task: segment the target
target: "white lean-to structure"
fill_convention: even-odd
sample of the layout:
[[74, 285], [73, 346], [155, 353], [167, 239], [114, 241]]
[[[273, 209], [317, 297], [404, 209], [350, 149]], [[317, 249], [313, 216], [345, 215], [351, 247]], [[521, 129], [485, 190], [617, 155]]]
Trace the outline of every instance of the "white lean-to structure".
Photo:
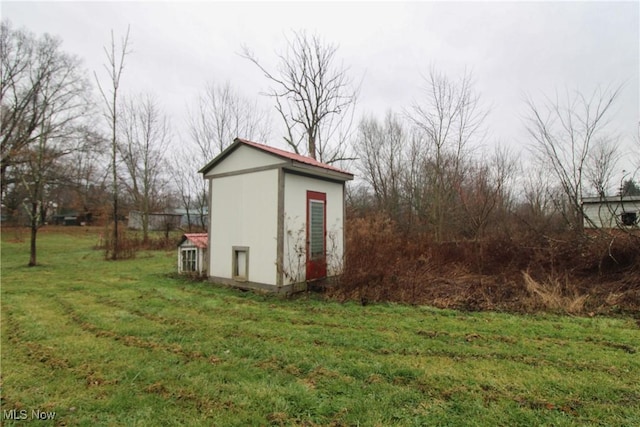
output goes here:
[[345, 182], [354, 178], [352, 174], [307, 157], [242, 139], [237, 140], [200, 171], [209, 184], [209, 212], [208, 273], [211, 280], [240, 287], [270, 290], [278, 292], [290, 292], [306, 288], [307, 282], [339, 274], [342, 267], [344, 250]]
[[640, 224], [640, 196], [611, 196], [609, 197], [587, 197], [583, 198], [582, 203], [584, 218], [584, 228], [622, 228], [626, 229], [631, 228], [637, 228]]

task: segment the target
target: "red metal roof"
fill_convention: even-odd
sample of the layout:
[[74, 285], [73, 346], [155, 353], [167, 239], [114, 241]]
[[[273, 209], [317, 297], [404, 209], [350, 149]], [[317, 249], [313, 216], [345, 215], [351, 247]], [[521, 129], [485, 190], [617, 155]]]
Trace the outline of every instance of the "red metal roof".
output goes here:
[[186, 240], [190, 241], [197, 247], [202, 249], [206, 249], [208, 245], [208, 233], [188, 233], [183, 235], [181, 244]]
[[343, 170], [316, 160], [310, 157], [290, 152], [266, 145], [240, 138], [236, 138], [236, 140], [247, 145], [254, 147], [266, 152], [277, 155], [281, 157], [296, 161], [302, 163], [332, 171], [352, 176], [354, 175]]

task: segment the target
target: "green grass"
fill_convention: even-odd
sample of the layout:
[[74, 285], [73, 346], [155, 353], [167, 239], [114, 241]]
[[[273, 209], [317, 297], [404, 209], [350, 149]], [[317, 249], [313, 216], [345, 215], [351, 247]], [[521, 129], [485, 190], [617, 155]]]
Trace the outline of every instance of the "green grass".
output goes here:
[[[170, 276], [175, 269], [175, 252], [141, 252], [135, 260], [110, 262], [92, 248], [98, 241], [97, 232], [64, 228], [39, 234], [39, 267], [28, 268], [28, 241], [17, 242], [15, 232], [2, 230], [2, 348], [2, 397], [3, 425], [21, 425], [28, 421], [42, 425], [174, 426], [351, 425], [371, 426], [408, 425], [494, 426], [571, 425], [618, 426], [640, 425], [640, 329], [633, 318], [583, 318], [546, 315], [526, 316], [497, 313], [470, 313], [409, 306], [338, 304], [307, 295], [291, 299], [242, 292]], [[30, 420], [32, 409], [57, 413], [53, 421]], [[7, 420], [10, 409], [27, 411], [27, 421]]]

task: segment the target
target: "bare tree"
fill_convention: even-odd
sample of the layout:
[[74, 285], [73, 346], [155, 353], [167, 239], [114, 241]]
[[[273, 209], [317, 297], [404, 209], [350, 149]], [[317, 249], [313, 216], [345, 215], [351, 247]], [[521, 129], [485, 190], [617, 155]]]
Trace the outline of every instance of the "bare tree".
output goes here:
[[119, 51], [117, 48], [113, 31], [111, 33], [111, 43], [109, 48], [105, 47], [104, 50], [107, 62], [104, 66], [108, 76], [110, 85], [108, 89], [104, 89], [101, 84], [96, 72], [94, 75], [101, 95], [105, 105], [104, 115], [109, 125], [111, 133], [111, 162], [113, 202], [113, 208], [112, 212], [113, 218], [113, 247], [108, 249], [111, 251], [111, 259], [115, 260], [119, 258], [118, 211], [119, 192], [117, 166], [118, 160], [118, 143], [117, 139], [118, 129], [118, 97], [121, 77], [124, 69], [124, 61], [126, 56], [130, 53], [129, 48], [129, 26], [128, 28], [125, 37], [121, 39]]
[[468, 167], [463, 182], [457, 189], [461, 206], [465, 214], [465, 227], [476, 241], [483, 239], [487, 228], [493, 221], [496, 225], [499, 219], [504, 219], [506, 215], [496, 215], [500, 212], [504, 213], [509, 209], [511, 200], [510, 187], [510, 182], [515, 175], [516, 169], [516, 161], [507, 148], [497, 147], [492, 156], [487, 159], [483, 159], [471, 161]]
[[47, 60], [42, 65], [35, 62], [35, 46], [37, 42], [34, 36], [24, 31], [13, 30], [9, 21], [3, 20], [0, 24], [0, 53], [1, 61], [0, 96], [0, 136], [0, 146], [1, 150], [0, 165], [1, 176], [0, 181], [3, 199], [5, 195], [5, 188], [9, 182], [7, 174], [8, 169], [16, 162], [16, 157], [24, 147], [34, 140], [40, 118], [39, 109], [33, 107], [40, 80], [47, 72]]
[[563, 99], [557, 94], [554, 99], [546, 97], [542, 103], [535, 103], [530, 97], [527, 99], [528, 113], [526, 120], [526, 127], [532, 139], [531, 150], [540, 163], [548, 165], [554, 177], [562, 189], [563, 195], [566, 205], [563, 214], [567, 223], [571, 229], [581, 230], [583, 226], [582, 200], [589, 161], [594, 152], [594, 145], [606, 128], [608, 114], [620, 94], [621, 86], [614, 89], [597, 89], [588, 97], [578, 91], [571, 93], [567, 91]]
[[46, 34], [39, 38], [23, 31], [13, 31], [8, 22], [2, 22], [0, 45], [2, 52], [2, 80], [0, 91], [2, 107], [2, 170], [3, 194], [8, 185], [19, 186], [24, 197], [23, 203], [28, 214], [31, 229], [29, 266], [37, 265], [37, 231], [45, 220], [48, 203], [46, 190], [59, 176], [56, 172], [59, 159], [75, 150], [82, 142], [77, 135], [82, 120], [89, 110], [89, 85], [78, 58], [61, 51], [61, 40]]
[[433, 227], [435, 240], [440, 241], [444, 239], [448, 221], [454, 210], [452, 204], [456, 196], [455, 187], [461, 180], [473, 142], [480, 142], [484, 137], [484, 121], [489, 111], [481, 107], [479, 95], [474, 92], [471, 74], [465, 74], [456, 82], [432, 68], [430, 74], [425, 77], [424, 98], [416, 101], [406, 114], [418, 132], [414, 141], [411, 157], [414, 166], [423, 169], [419, 173], [430, 189], [430, 210], [429, 214]]
[[1, 155], [0, 162], [2, 190], [3, 195], [6, 186], [16, 181], [7, 175], [8, 169], [24, 160], [23, 156], [28, 146], [37, 142], [45, 132], [51, 135], [57, 135], [70, 130], [69, 123], [74, 122], [80, 111], [82, 115], [87, 107], [87, 82], [80, 68], [80, 60], [61, 51], [61, 40], [46, 34], [40, 37], [23, 30], [13, 30], [9, 21], [2, 21], [0, 28], [0, 51], [1, 63], [0, 94], [0, 147]]
[[240, 137], [252, 140], [264, 141], [268, 139], [270, 131], [268, 113], [260, 108], [256, 102], [252, 102], [244, 97], [227, 82], [224, 86], [213, 83], [209, 83], [202, 94], [198, 98], [193, 109], [189, 112], [188, 127], [191, 139], [197, 147], [202, 157], [208, 161], [212, 159], [230, 145], [236, 137]]
[[363, 118], [359, 124], [354, 146], [360, 157], [358, 166], [363, 178], [369, 185], [373, 191], [378, 209], [382, 210], [395, 220], [399, 219], [401, 208], [401, 187], [405, 156], [406, 131], [398, 118], [389, 110], [382, 124], [372, 117], [368, 118]]
[[337, 45], [326, 43], [317, 35], [310, 35], [303, 31], [292, 33], [292, 38], [287, 40], [286, 52], [277, 54], [279, 62], [276, 71], [269, 71], [247, 47], [243, 47], [243, 56], [257, 66], [272, 84], [268, 95], [274, 98], [277, 110], [284, 123], [286, 130], [285, 141], [296, 153], [303, 154], [327, 163], [348, 159], [347, 146], [357, 94], [348, 75], [348, 70], [336, 59]]
[[601, 197], [607, 196], [610, 192], [611, 183], [619, 158], [618, 145], [613, 139], [597, 139], [594, 143], [592, 148], [588, 154], [585, 164], [585, 177], [588, 183], [596, 194]]
[[152, 211], [160, 208], [164, 199], [162, 193], [166, 183], [162, 178], [167, 166], [164, 157], [170, 141], [170, 130], [167, 118], [161, 111], [156, 101], [152, 96], [147, 94], [126, 101], [121, 108], [121, 118], [119, 126], [121, 135], [118, 149], [127, 173], [124, 182], [137, 210], [141, 212], [143, 237], [144, 242], [148, 241], [149, 221], [149, 215]]
[[206, 230], [207, 200], [208, 189], [206, 183], [193, 167], [195, 159], [209, 161], [219, 154], [238, 137], [260, 141], [268, 140], [270, 132], [270, 120], [268, 112], [260, 108], [259, 104], [245, 97], [228, 82], [223, 85], [218, 85], [212, 82], [207, 85], [190, 110], [187, 124], [191, 143], [181, 145], [181, 150], [172, 162], [172, 175], [178, 191], [178, 196], [187, 211], [188, 227], [195, 225]]
[[[64, 159], [64, 165], [67, 187], [71, 189], [73, 196], [68, 205], [80, 211], [90, 215], [89, 222], [95, 214], [106, 212], [109, 199], [108, 194], [108, 185], [109, 165], [104, 161], [108, 159], [109, 146], [105, 136], [97, 131], [98, 126], [94, 123], [89, 123], [83, 130], [83, 138], [85, 144]], [[58, 205], [63, 206], [64, 202], [60, 200]]]
[[184, 146], [182, 150], [178, 152], [171, 163], [171, 175], [177, 191], [177, 197], [180, 202], [186, 211], [187, 221], [187, 227], [190, 232], [193, 227], [207, 230], [206, 218], [208, 213], [208, 193], [207, 182], [194, 170], [193, 166], [195, 158], [199, 158], [199, 152]]

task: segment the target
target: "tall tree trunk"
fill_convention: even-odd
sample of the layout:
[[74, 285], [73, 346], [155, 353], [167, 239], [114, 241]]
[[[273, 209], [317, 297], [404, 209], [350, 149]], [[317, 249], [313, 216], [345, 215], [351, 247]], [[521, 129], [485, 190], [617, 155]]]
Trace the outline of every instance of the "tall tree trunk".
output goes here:
[[31, 226], [30, 245], [30, 259], [28, 265], [30, 267], [37, 266], [37, 261], [36, 255], [37, 249], [36, 241], [37, 235], [39, 218], [38, 213], [38, 203], [34, 201], [31, 204], [31, 215], [30, 222]]
[[148, 238], [149, 224], [149, 215], [148, 208], [145, 207], [143, 212], [142, 213], [142, 225], [143, 237], [143, 241], [145, 244], [148, 242], [149, 236]]
[[[117, 148], [115, 134], [116, 122], [115, 113], [114, 115], [113, 122], [113, 126], [114, 132], [112, 144], [112, 165], [113, 173], [112, 177], [113, 181], [113, 218], [114, 224], [113, 237], [112, 260], [118, 260], [119, 250], [118, 239], [119, 235], [118, 230], [118, 187], [117, 183], [116, 156], [116, 150]], [[114, 97], [114, 106], [115, 104], [115, 95]]]
[[120, 257], [118, 225], [118, 186], [117, 163], [117, 125], [118, 113], [117, 109], [118, 105], [117, 100], [121, 74], [124, 68], [124, 59], [129, 52], [127, 51], [129, 36], [129, 28], [128, 26], [126, 34], [121, 43], [121, 49], [118, 56], [116, 56], [116, 49], [113, 31], [111, 31], [111, 44], [110, 49], [104, 48], [107, 58], [107, 63], [105, 67], [108, 71], [112, 86], [111, 96], [109, 98], [103, 89], [95, 72], [94, 73], [101, 94], [106, 105], [112, 134], [111, 145], [111, 158], [113, 201], [113, 242], [111, 259], [116, 261]]

